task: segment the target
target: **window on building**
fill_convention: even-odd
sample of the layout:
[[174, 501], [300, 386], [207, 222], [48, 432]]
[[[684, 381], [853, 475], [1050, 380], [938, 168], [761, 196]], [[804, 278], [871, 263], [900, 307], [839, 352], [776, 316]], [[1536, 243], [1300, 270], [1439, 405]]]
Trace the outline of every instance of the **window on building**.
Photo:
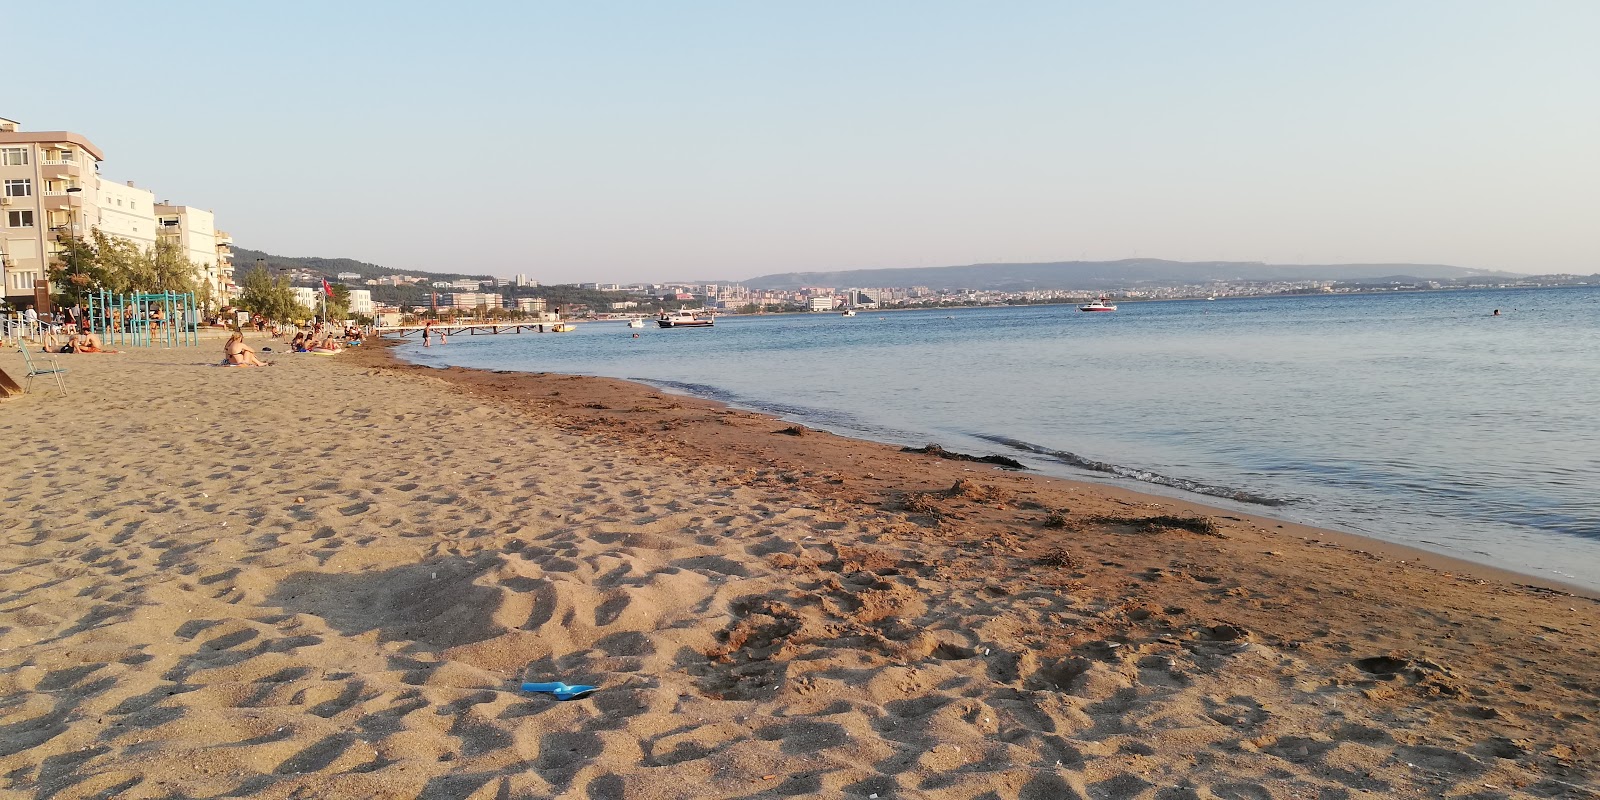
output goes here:
[[7, 212], [7, 226], [14, 228], [34, 227], [34, 212], [31, 210], [16, 210]]
[[10, 271], [9, 274], [11, 278], [11, 289], [15, 291], [31, 291], [34, 287], [34, 283], [37, 278], [37, 273], [30, 271], [26, 272]]
[[28, 197], [32, 195], [31, 184], [31, 179], [8, 179], [4, 181], [4, 196], [9, 197]]
[[28, 154], [29, 150], [25, 147], [8, 147], [4, 148], [0, 148], [0, 166], [24, 166], [29, 164]]

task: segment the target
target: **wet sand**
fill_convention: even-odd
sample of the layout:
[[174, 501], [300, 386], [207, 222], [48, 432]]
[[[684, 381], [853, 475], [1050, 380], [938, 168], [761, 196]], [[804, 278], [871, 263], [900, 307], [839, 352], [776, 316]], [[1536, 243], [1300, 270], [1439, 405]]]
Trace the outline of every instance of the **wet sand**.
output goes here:
[[[933, 798], [1592, 797], [1600, 734], [1599, 605], [1582, 596], [1376, 542], [1121, 490], [907, 453], [613, 380], [420, 368], [393, 363], [381, 348], [334, 357], [284, 356], [272, 369], [214, 369], [211, 349], [65, 357], [70, 407], [50, 388], [0, 404], [0, 425], [11, 442], [0, 566], [0, 788], [22, 797], [828, 797]], [[599, 693], [566, 703], [517, 691], [523, 679], [599, 684]], [[1215, 525], [1168, 526], [1200, 515]]]

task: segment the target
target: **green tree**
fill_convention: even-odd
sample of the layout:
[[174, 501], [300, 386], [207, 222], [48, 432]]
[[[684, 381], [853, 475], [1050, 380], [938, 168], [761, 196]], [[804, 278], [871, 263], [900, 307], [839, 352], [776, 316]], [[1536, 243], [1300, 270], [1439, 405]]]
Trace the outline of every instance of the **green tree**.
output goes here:
[[100, 272], [100, 287], [115, 293], [124, 294], [135, 290], [144, 271], [143, 264], [146, 254], [133, 242], [119, 237], [109, 236], [98, 229], [93, 229], [92, 234]]
[[326, 307], [328, 319], [335, 320], [343, 320], [350, 317], [349, 311], [350, 293], [349, 288], [342, 284], [330, 284], [332, 296], [327, 297]]
[[254, 270], [246, 273], [237, 302], [239, 308], [262, 315], [265, 319], [281, 322], [290, 322], [304, 319], [310, 315], [310, 311], [297, 302], [287, 277], [272, 278], [265, 270]]
[[198, 267], [187, 257], [178, 243], [168, 239], [159, 239], [147, 253], [144, 280], [138, 290], [148, 292], [194, 292]]
[[89, 293], [101, 287], [105, 281], [96, 246], [91, 242], [65, 234], [58, 238], [60, 248], [50, 269], [51, 284], [58, 290], [58, 302], [63, 305], [69, 305], [83, 301]]

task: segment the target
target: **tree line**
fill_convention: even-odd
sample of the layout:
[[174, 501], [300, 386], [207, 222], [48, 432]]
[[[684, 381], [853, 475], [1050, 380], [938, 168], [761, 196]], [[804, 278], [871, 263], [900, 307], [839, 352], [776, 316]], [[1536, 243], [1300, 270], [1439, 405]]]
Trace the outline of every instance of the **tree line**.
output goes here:
[[61, 248], [50, 271], [53, 286], [57, 288], [57, 299], [63, 306], [84, 302], [91, 293], [103, 290], [117, 294], [170, 292], [195, 294], [196, 306], [207, 310], [216, 304], [217, 298], [210, 282], [199, 278], [199, 267], [187, 257], [179, 243], [159, 239], [150, 247], [142, 248], [135, 242], [106, 234], [94, 227], [87, 239], [64, 234], [58, 239]]

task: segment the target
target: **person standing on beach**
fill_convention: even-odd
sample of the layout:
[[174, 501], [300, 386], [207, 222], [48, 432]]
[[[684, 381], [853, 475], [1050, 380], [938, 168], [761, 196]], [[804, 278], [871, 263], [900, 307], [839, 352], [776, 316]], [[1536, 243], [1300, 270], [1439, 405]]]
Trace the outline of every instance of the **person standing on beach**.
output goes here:
[[422, 335], [423, 343], [423, 347], [431, 347], [431, 321], [425, 323]]

